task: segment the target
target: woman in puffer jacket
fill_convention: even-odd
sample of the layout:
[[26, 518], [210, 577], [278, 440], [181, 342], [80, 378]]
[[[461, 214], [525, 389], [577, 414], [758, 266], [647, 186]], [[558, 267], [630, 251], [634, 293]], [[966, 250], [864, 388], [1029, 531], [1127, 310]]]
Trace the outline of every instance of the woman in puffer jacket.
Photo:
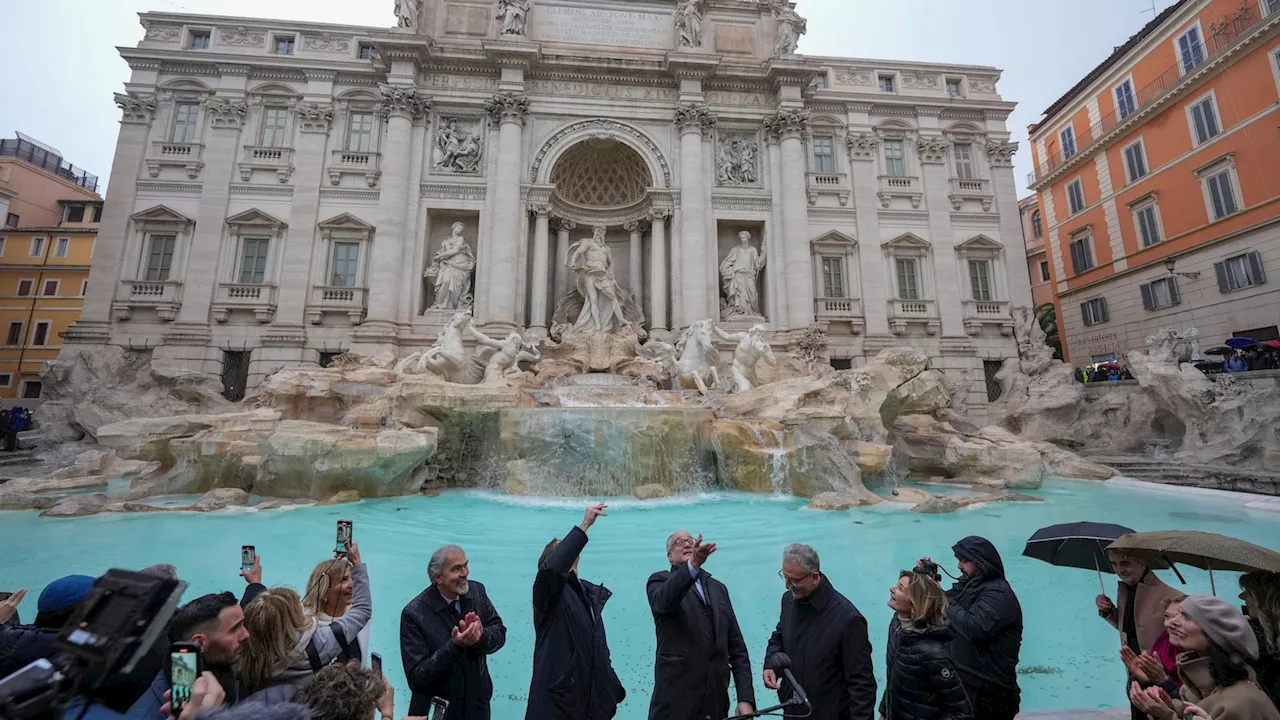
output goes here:
[[890, 626], [887, 650], [886, 685], [879, 708], [880, 720], [974, 720], [971, 704], [950, 657], [951, 632], [946, 621], [947, 599], [936, 577], [936, 565], [928, 563], [922, 567], [900, 573], [899, 581], [890, 589], [889, 607], [896, 612]]

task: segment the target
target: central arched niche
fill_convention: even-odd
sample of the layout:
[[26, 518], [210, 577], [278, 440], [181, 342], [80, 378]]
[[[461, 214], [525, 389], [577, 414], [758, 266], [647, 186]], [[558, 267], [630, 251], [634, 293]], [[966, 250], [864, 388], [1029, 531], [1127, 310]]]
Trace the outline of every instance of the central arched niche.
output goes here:
[[646, 199], [648, 188], [652, 186], [652, 176], [643, 158], [633, 149], [620, 141], [602, 138], [582, 140], [567, 150], [555, 163], [550, 178], [557, 199], [572, 207], [598, 209], [621, 209], [631, 207]]

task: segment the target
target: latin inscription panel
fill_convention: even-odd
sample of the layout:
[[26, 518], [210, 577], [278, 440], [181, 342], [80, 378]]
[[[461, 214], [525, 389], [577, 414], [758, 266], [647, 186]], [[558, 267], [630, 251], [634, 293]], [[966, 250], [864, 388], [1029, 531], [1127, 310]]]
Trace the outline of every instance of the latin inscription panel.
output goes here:
[[580, 7], [568, 5], [547, 5], [539, 3], [534, 6], [531, 33], [535, 41], [600, 45], [669, 50], [674, 47], [674, 16], [665, 13]]

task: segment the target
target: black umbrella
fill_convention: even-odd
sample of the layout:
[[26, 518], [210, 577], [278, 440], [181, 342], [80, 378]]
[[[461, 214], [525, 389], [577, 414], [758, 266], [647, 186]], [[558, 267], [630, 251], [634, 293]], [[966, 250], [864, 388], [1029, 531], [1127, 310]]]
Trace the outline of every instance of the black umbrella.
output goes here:
[[1232, 348], [1225, 346], [1215, 346], [1217, 347], [1212, 347], [1204, 351], [1204, 354], [1209, 355], [1224, 355], [1229, 354], [1232, 350]]
[[[1022, 555], [1041, 560], [1055, 566], [1096, 570], [1104, 593], [1105, 589], [1101, 575], [1101, 568], [1105, 567], [1112, 572], [1106, 549], [1116, 539], [1133, 531], [1121, 525], [1082, 521], [1052, 526], [1038, 530], [1027, 542]], [[1151, 558], [1147, 564], [1153, 569], [1168, 569], [1172, 566], [1161, 558]]]

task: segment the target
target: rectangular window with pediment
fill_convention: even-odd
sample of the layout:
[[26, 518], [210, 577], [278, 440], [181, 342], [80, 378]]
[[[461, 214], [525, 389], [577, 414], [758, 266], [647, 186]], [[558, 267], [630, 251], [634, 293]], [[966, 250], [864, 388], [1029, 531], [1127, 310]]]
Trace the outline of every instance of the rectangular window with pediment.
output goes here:
[[144, 280], [152, 282], [163, 282], [169, 279], [176, 241], [176, 237], [172, 235], [152, 235], [150, 238]]
[[823, 288], [824, 298], [845, 298], [844, 261], [843, 256], [823, 256], [821, 260]]
[[919, 274], [919, 261], [915, 258], [896, 258], [895, 265], [898, 288], [898, 299], [905, 300], [921, 300]]
[[884, 143], [884, 148], [886, 168], [886, 175], [890, 177], [904, 177], [907, 175], [906, 168], [905, 145], [904, 141], [900, 140], [886, 140]]
[[333, 246], [333, 254], [331, 278], [331, 285], [341, 287], [357, 287], [360, 243], [356, 242], [335, 242]]
[[981, 302], [991, 302], [994, 298], [992, 287], [991, 263], [987, 260], [970, 260], [968, 264], [973, 300]]
[[239, 282], [243, 284], [260, 284], [264, 282], [267, 265], [269, 245], [269, 238], [245, 238], [243, 242], [240, 269]]

